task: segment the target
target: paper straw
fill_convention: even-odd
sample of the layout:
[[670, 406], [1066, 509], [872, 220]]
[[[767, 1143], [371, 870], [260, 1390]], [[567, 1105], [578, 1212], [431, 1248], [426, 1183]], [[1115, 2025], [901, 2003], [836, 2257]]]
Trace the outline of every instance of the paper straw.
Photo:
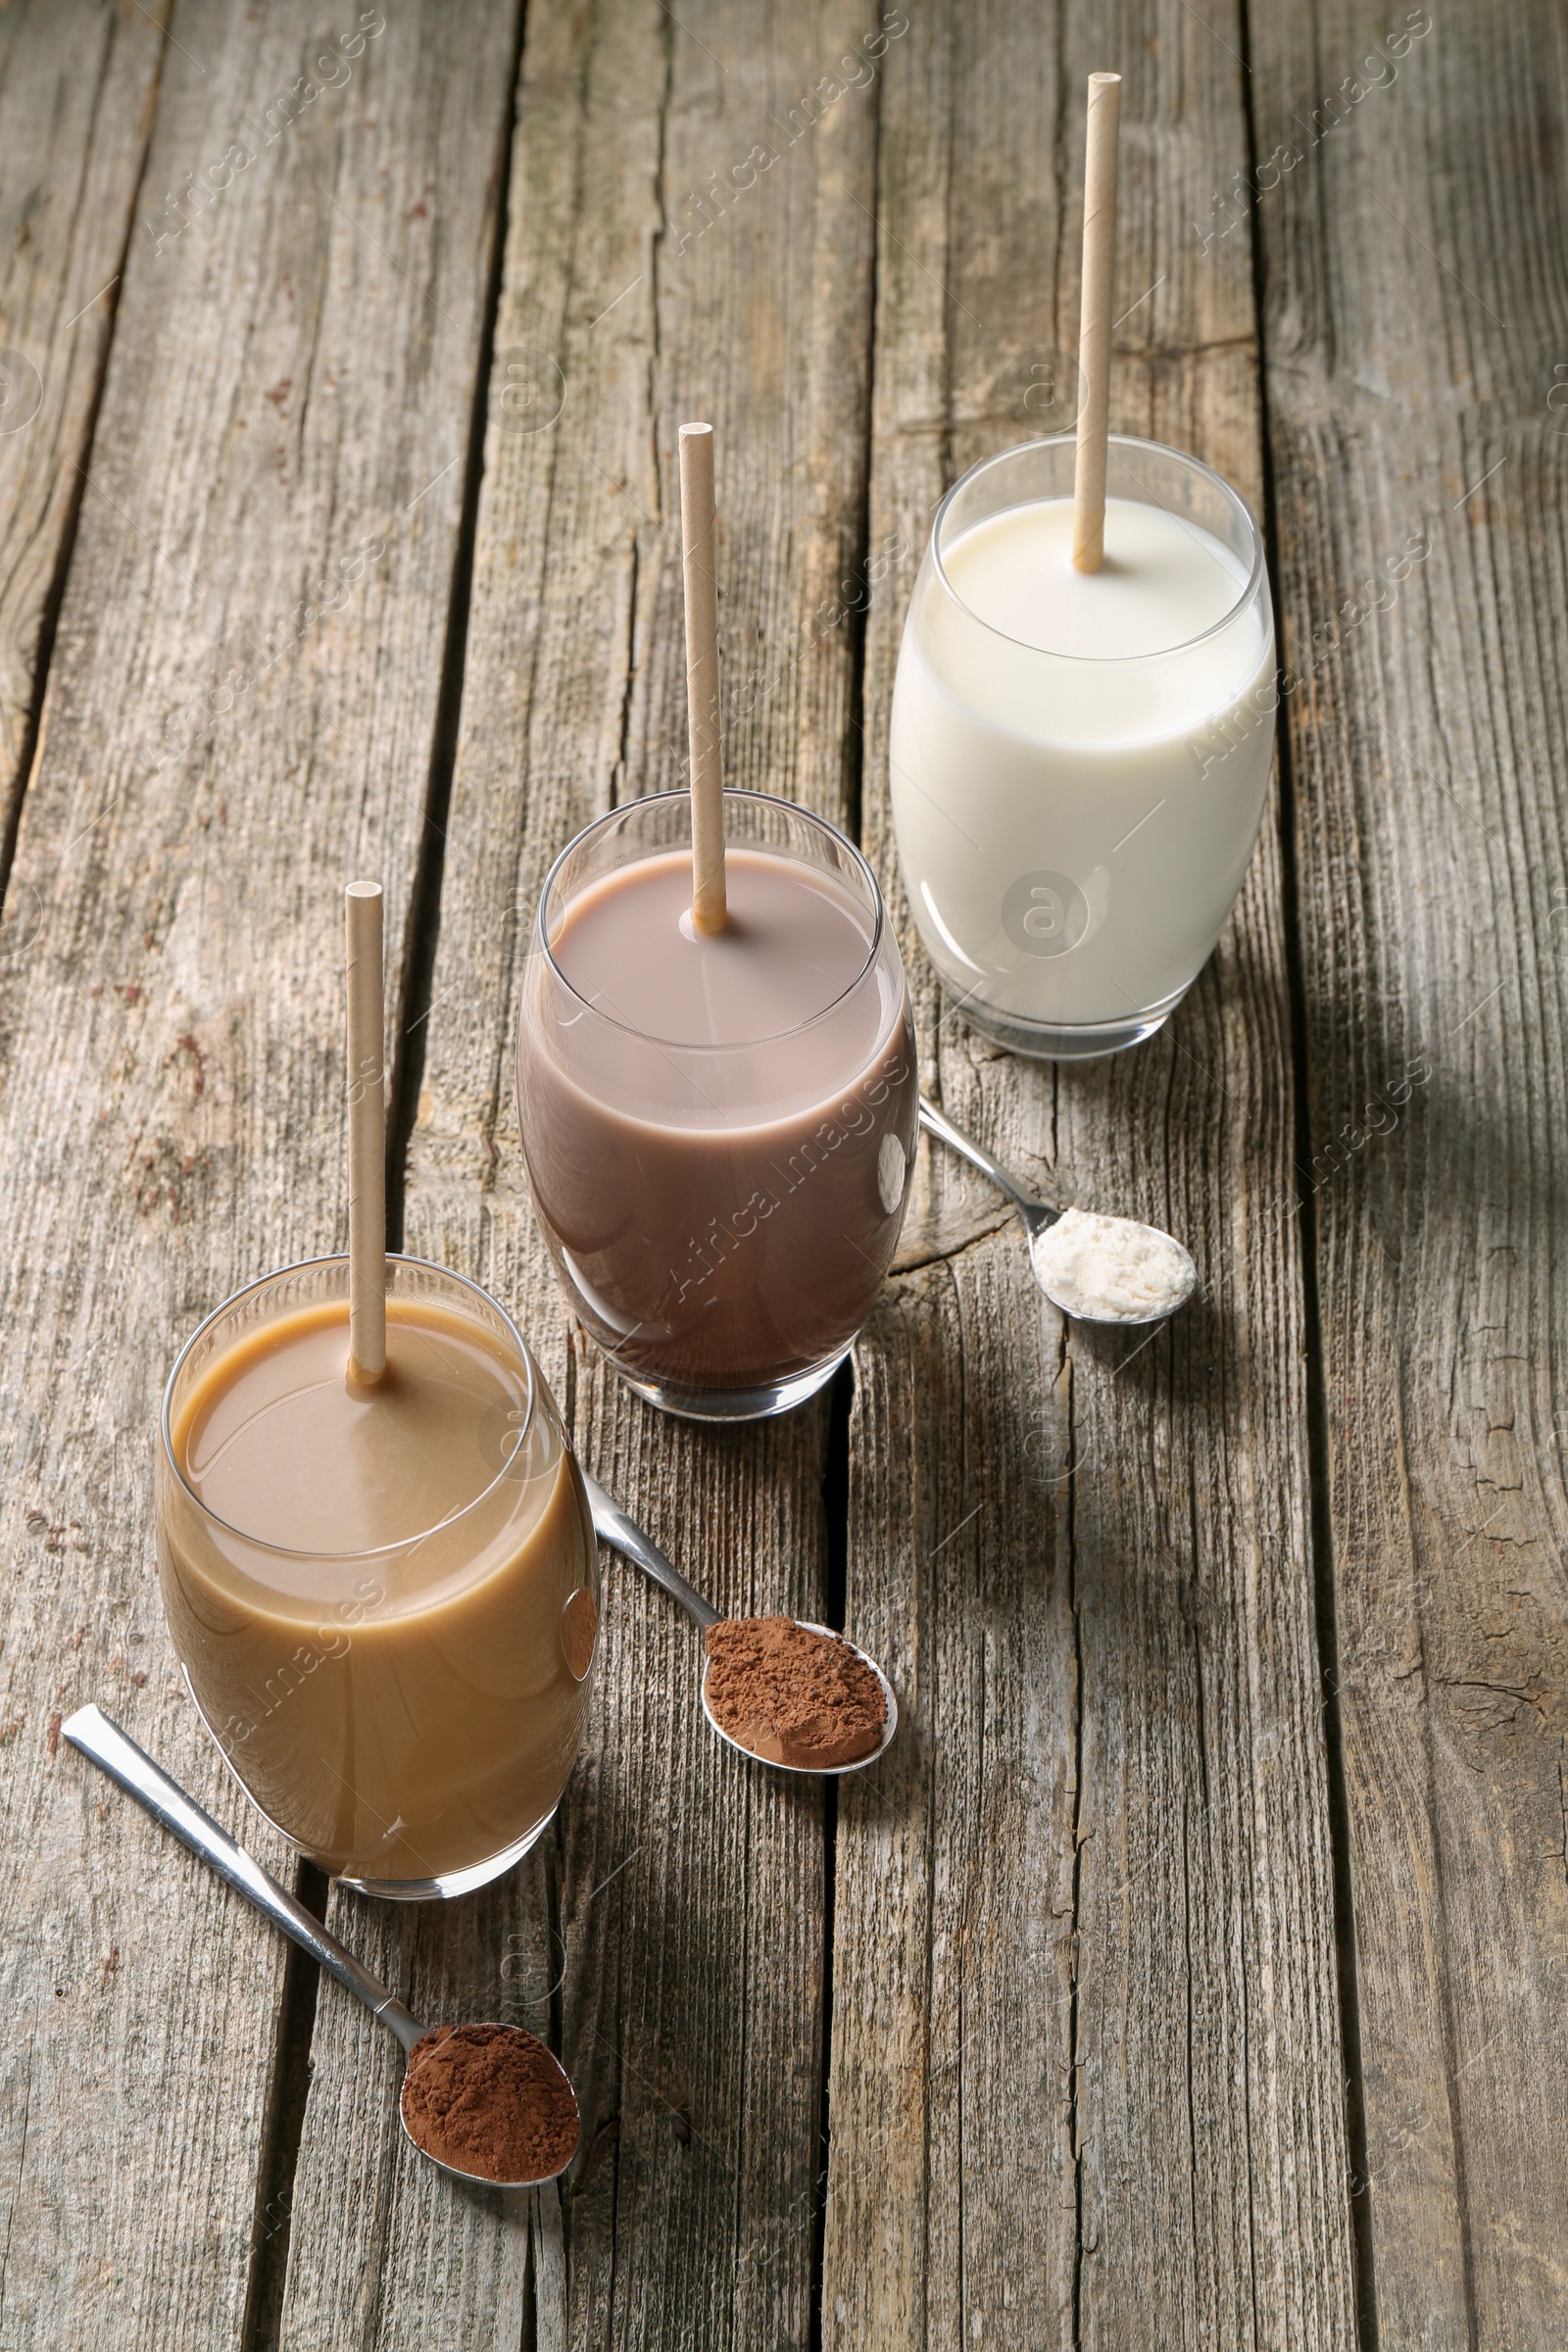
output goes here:
[[1102, 564], [1112, 295], [1117, 183], [1117, 154], [1121, 78], [1116, 73], [1095, 73], [1089, 76], [1086, 156], [1080, 336], [1081, 404], [1077, 420], [1073, 564], [1082, 572], [1097, 572]]
[[366, 1381], [378, 1381], [385, 1369], [385, 1083], [383, 1054], [383, 902], [380, 884], [357, 880], [345, 890], [350, 1207], [350, 1373]]
[[683, 423], [679, 436], [693, 854], [693, 924], [698, 933], [714, 934], [725, 929], [726, 906], [717, 628], [713, 432], [708, 423]]

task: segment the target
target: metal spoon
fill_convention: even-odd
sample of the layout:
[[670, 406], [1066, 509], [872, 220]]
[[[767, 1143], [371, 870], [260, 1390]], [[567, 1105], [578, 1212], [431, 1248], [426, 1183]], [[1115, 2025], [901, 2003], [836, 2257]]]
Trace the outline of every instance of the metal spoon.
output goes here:
[[[287, 1890], [172, 1780], [151, 1757], [91, 1703], [74, 1712], [62, 1726], [64, 1737], [306, 1951], [348, 1991], [362, 2000], [410, 2054], [427, 2029]], [[540, 2185], [543, 2180], [513, 2182], [464, 2171], [429, 2153], [411, 2133], [400, 2103], [400, 2119], [411, 2145], [453, 2179], [481, 2187], [510, 2189]], [[499, 2027], [527, 2044], [537, 2040], [521, 2028]], [[551, 2053], [547, 2052], [569, 2091], [573, 2086]]]
[[[595, 1480], [583, 1473], [596, 1534], [606, 1544], [623, 1554], [681, 1606], [702, 1632], [723, 1621], [720, 1614], [690, 1584], [665, 1555]], [[702, 1687], [703, 1709], [715, 1734], [742, 1754], [784, 1771], [836, 1776], [860, 1770], [876, 1762], [890, 1744], [897, 1727], [897, 1702], [891, 1686], [875, 1659], [847, 1641], [844, 1645], [873, 1673], [881, 1690], [886, 1709], [880, 1743], [866, 1755], [837, 1766], [795, 1766], [758, 1755], [725, 1731], [710, 1707], [708, 1688], [709, 1663], [705, 1663]], [[830, 1629], [803, 1620], [794, 1620], [807, 1631], [834, 1638]]]
[[1077, 1320], [1132, 1328], [1161, 1322], [1185, 1303], [1197, 1283], [1197, 1268], [1185, 1248], [1170, 1235], [1133, 1220], [1117, 1219], [1130, 1233], [1150, 1235], [1178, 1251], [1185, 1262], [1185, 1285], [1170, 1303], [1148, 1315], [1095, 1314], [1087, 1311], [1081, 1299], [1076, 1304], [1054, 1295], [1042, 1275], [1035, 1244], [1066, 1213], [1033, 1197], [995, 1157], [956, 1126], [922, 1096], [919, 1102], [919, 1123], [989, 1178], [1006, 1195], [1019, 1211], [1029, 1239], [1031, 1265], [1041, 1291], [1062, 1311]]

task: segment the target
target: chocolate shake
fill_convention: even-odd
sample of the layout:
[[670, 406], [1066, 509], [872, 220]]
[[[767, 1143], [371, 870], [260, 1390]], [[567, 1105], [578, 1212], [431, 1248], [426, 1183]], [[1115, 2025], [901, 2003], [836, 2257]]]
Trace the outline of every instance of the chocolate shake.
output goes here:
[[387, 1307], [387, 1371], [370, 1387], [350, 1376], [344, 1260], [275, 1276], [205, 1327], [171, 1382], [159, 1481], [160, 1561], [167, 1615], [194, 1694], [236, 1773], [264, 1813], [330, 1872], [382, 1887], [462, 1877], [517, 1848], [549, 1819], [579, 1747], [596, 1622], [594, 1546], [579, 1480], [544, 1384], [484, 1294], [451, 1276], [397, 1260]]
[[[917, 1114], [915, 1054], [902, 969], [867, 869], [820, 820], [757, 795], [726, 795], [768, 813], [775, 841], [747, 845], [729, 813], [726, 928], [710, 938], [692, 927], [690, 851], [657, 848], [549, 891], [542, 913], [549, 950], [537, 949], [525, 979], [519, 1034], [519, 1122], [534, 1195], [557, 1266], [584, 1323], [635, 1387], [677, 1410], [725, 1416], [777, 1409], [819, 1385], [861, 1325], [887, 1269], [902, 1221]], [[817, 863], [799, 854], [790, 827], [826, 836], [842, 856]]]

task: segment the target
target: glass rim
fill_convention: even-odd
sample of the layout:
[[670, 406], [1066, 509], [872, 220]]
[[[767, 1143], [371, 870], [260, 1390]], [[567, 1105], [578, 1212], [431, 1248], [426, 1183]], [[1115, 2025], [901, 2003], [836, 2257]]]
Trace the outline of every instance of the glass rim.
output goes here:
[[[1256, 596], [1266, 567], [1262, 533], [1246, 500], [1223, 475], [1191, 453], [1137, 436], [1108, 433], [1108, 448], [1140, 450], [1176, 460], [1216, 486], [1244, 520], [1250, 538], [1252, 557], [1247, 581], [1228, 610], [1200, 632], [1154, 651], [1129, 654], [1088, 655], [1059, 652], [1016, 638], [984, 618], [958, 594], [946, 568], [941, 542], [943, 526], [954, 499], [980, 475], [1028, 452], [1077, 445], [1075, 432], [1014, 444], [972, 466], [948, 489], [938, 507], [931, 530], [930, 551], [936, 573], [947, 596], [974, 624], [1002, 642], [1048, 661], [1102, 667], [1158, 661], [1189, 652], [1230, 625]], [[1156, 499], [1140, 502], [1158, 506]]]
[[803, 1034], [842, 1005], [874, 970], [886, 923], [885, 902], [873, 871], [860, 849], [826, 818], [797, 803], [745, 788], [725, 786], [722, 795], [723, 803], [743, 802], [783, 810], [813, 825], [845, 850], [865, 883], [874, 919], [865, 958], [850, 982], [813, 1014], [768, 1034], [719, 1045], [662, 1037], [606, 1011], [581, 994], [556, 958], [547, 927], [547, 912], [565, 859], [595, 833], [636, 808], [680, 801], [689, 804], [689, 789], [684, 787], [625, 800], [593, 820], [569, 840], [552, 863], [540, 894], [534, 925], [539, 947], [556, 978], [586, 1013], [641, 1043], [688, 1054], [713, 1055], [749, 1053]]
[[466, 1503], [416, 1534], [375, 1546], [356, 1548], [304, 1549], [270, 1542], [228, 1522], [204, 1501], [189, 1481], [173, 1447], [171, 1423], [172, 1401], [180, 1372], [199, 1342], [220, 1319], [257, 1292], [283, 1277], [328, 1266], [350, 1267], [348, 1252], [331, 1252], [279, 1267], [245, 1284], [207, 1314], [181, 1348], [165, 1384], [160, 1416], [160, 1435], [164, 1458], [187, 1497], [206, 1522], [270, 1556], [289, 1560], [350, 1563], [387, 1558], [409, 1551], [464, 1518], [491, 1496], [508, 1474], [532, 1427], [538, 1394], [532, 1355], [508, 1310], [475, 1281], [436, 1262], [388, 1250], [387, 1264], [433, 1273], [476, 1296], [498, 1315], [514, 1343], [526, 1377], [526, 1405], [511, 1454], [484, 1488]]

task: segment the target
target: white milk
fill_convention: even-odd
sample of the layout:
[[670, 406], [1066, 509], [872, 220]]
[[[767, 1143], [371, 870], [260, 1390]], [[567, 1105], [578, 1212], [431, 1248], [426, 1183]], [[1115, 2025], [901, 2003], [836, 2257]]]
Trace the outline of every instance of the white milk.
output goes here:
[[1086, 576], [1071, 567], [1072, 500], [1054, 496], [1003, 508], [943, 543], [947, 590], [928, 548], [906, 625], [892, 710], [890, 793], [907, 895], [928, 953], [968, 1015], [1028, 1051], [1094, 1052], [1149, 1032], [1184, 993], [1212, 948], [1239, 887], [1259, 823], [1273, 748], [1273, 637], [1266, 590], [1248, 596], [1249, 566], [1209, 530], [1157, 505], [1119, 496], [1106, 500], [1103, 569]]

